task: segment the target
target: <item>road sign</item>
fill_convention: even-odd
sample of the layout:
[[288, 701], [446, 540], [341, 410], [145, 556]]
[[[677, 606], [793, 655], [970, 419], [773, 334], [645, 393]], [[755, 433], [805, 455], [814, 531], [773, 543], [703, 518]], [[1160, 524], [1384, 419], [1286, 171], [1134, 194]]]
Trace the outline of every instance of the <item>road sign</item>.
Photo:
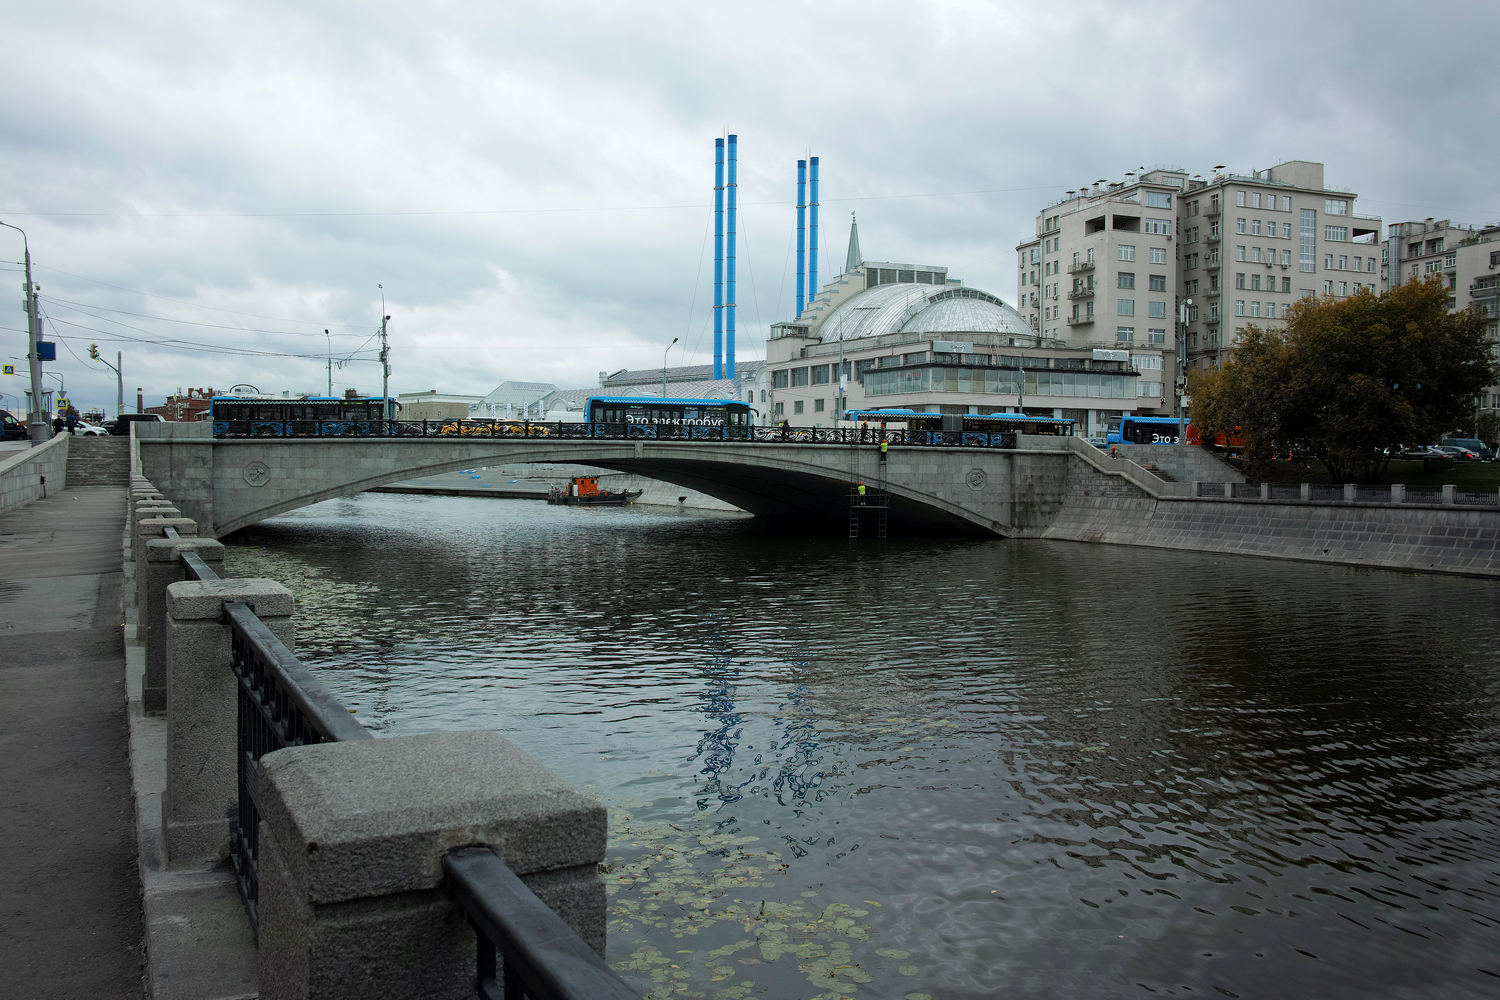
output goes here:
[[0, 373], [7, 375], [15, 375], [15, 365], [5, 365], [0, 368]]

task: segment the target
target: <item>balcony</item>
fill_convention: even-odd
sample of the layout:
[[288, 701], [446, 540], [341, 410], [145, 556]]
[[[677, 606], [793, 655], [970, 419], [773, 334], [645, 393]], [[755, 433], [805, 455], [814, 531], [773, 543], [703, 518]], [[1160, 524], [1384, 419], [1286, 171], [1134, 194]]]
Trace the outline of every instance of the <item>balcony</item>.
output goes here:
[[1218, 218], [1221, 214], [1221, 208], [1210, 202], [1210, 205], [1202, 213], [1203, 216], [1209, 218]]
[[1482, 285], [1478, 283], [1471, 285], [1469, 290], [1472, 298], [1488, 298], [1500, 295], [1500, 287], [1495, 284]]
[[1088, 325], [1095, 323], [1094, 317], [1088, 316], [1087, 317], [1071, 318], [1065, 319], [1065, 324], [1069, 327]]
[[1219, 298], [1223, 290], [1219, 289], [1210, 289], [1203, 292], [1202, 295], [1205, 298]]
[[1085, 272], [1094, 270], [1096, 266], [1094, 261], [1085, 261], [1071, 265], [1067, 269], [1067, 273], [1073, 274]]
[[1077, 300], [1091, 297], [1095, 295], [1097, 290], [1092, 286], [1087, 287], [1074, 290], [1067, 292], [1067, 298], [1071, 300]]

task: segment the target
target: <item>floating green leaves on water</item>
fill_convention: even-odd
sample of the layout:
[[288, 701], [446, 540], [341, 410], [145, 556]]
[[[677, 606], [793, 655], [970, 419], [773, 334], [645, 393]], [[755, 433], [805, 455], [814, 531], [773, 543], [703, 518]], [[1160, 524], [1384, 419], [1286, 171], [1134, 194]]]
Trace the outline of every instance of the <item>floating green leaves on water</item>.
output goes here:
[[[610, 898], [608, 931], [612, 940], [634, 940], [638, 947], [615, 968], [651, 981], [655, 985], [646, 1000], [687, 997], [740, 1000], [776, 994], [781, 988], [743, 976], [753, 967], [760, 980], [785, 980], [794, 967], [817, 992], [815, 1000], [854, 997], [859, 985], [875, 981], [853, 952], [869, 943], [874, 928], [863, 922], [871, 910], [839, 901], [818, 905], [819, 892], [803, 890], [798, 898], [780, 900], [776, 881], [788, 868], [778, 851], [760, 849], [760, 838], [678, 827], [668, 822], [640, 823], [618, 808], [612, 814], [609, 861], [599, 867]], [[673, 939], [698, 942], [697, 949], [663, 949], [668, 934]], [[889, 959], [908, 959], [907, 951], [881, 948], [874, 954]]]

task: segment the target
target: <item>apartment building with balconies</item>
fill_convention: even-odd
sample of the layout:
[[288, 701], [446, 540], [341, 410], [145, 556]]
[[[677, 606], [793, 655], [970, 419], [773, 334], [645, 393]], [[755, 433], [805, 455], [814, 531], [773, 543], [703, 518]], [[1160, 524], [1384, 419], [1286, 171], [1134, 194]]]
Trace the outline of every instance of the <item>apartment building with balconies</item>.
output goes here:
[[[1449, 290], [1448, 308], [1455, 311], [1474, 307], [1485, 316], [1487, 333], [1493, 355], [1500, 360], [1500, 223], [1478, 226], [1456, 225], [1450, 221], [1429, 219], [1390, 224], [1382, 251], [1380, 274], [1382, 287], [1389, 289], [1394, 283], [1427, 279], [1437, 274]], [[1491, 386], [1480, 397], [1479, 404], [1482, 409], [1500, 409], [1500, 386]]]

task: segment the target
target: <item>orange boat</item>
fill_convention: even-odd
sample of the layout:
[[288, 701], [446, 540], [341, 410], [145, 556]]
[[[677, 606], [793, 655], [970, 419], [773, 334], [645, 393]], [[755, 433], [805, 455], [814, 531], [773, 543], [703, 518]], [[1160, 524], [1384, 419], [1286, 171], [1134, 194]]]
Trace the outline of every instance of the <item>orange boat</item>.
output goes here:
[[644, 490], [628, 491], [608, 491], [599, 489], [597, 477], [588, 476], [572, 477], [566, 487], [552, 487], [548, 496], [548, 503], [556, 505], [629, 505], [643, 494]]

